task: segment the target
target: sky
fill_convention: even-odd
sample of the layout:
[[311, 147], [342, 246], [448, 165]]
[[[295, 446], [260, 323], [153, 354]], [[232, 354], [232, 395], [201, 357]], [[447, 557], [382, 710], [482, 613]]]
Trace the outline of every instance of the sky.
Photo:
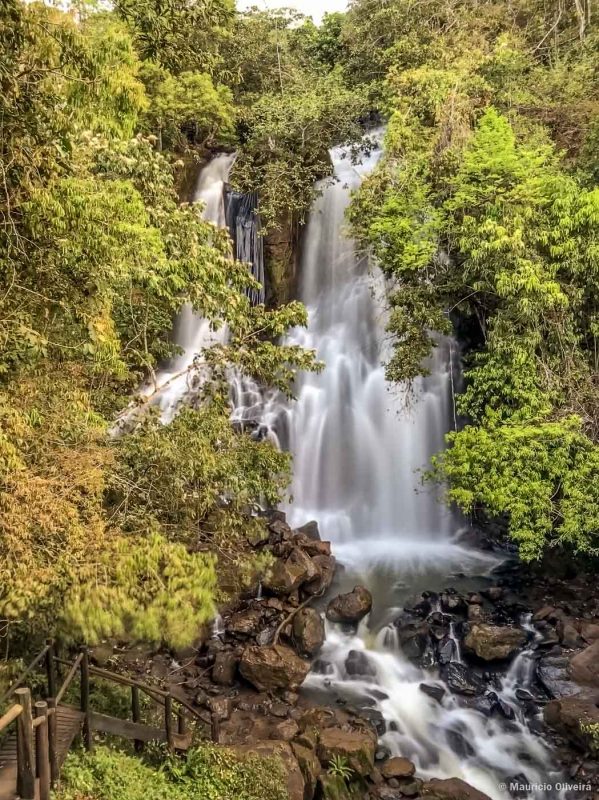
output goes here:
[[325, 12], [344, 11], [347, 6], [347, 0], [238, 0], [238, 7], [243, 9], [253, 6], [265, 9], [269, 8], [290, 7], [297, 9], [306, 15], [310, 15], [314, 18], [315, 22], [319, 22]]

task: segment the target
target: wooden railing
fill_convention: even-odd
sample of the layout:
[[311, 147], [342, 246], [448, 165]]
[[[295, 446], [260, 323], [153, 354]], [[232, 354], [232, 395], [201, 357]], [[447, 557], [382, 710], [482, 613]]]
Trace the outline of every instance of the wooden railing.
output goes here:
[[[79, 716], [84, 746], [89, 751], [93, 749], [93, 730], [133, 739], [136, 752], [143, 750], [145, 742], [155, 740], [165, 741], [169, 749], [186, 749], [188, 741], [186, 712], [211, 726], [214, 733], [214, 719], [208, 719], [183, 698], [174, 698], [169, 691], [142, 683], [125, 676], [90, 665], [87, 648], [82, 648], [73, 662], [57, 657], [53, 641], [48, 640], [45, 646], [18, 677], [0, 699], [0, 704], [12, 696], [16, 701], [0, 718], [0, 732], [16, 723], [17, 793], [22, 800], [35, 800], [37, 778], [39, 800], [49, 800], [51, 788], [59, 781], [61, 761], [66, 753], [59, 752], [58, 723], [59, 707], [78, 672], [80, 677]], [[131, 721], [92, 712], [90, 702], [90, 676], [131, 687]], [[32, 704], [31, 689], [22, 685], [43, 660], [45, 665], [47, 690], [47, 698]], [[163, 707], [163, 722], [161, 727], [152, 727], [141, 722], [140, 693], [146, 694], [155, 703]], [[60, 686], [57, 685], [57, 666], [68, 668]], [[176, 732], [173, 723], [173, 703], [178, 705]]]

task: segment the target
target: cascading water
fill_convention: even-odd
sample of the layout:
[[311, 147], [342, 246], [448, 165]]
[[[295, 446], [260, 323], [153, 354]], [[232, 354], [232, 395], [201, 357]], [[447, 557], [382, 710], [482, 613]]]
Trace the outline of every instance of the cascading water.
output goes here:
[[[260, 288], [252, 288], [247, 292], [253, 305], [264, 302], [265, 286], [263, 245], [257, 195], [253, 193], [246, 194], [228, 189], [229, 175], [235, 159], [235, 153], [215, 155], [201, 170], [192, 200], [203, 204], [202, 218], [220, 228], [228, 228], [231, 236], [235, 258], [248, 264], [251, 274], [260, 284]], [[174, 326], [173, 339], [181, 349], [181, 354], [173, 358], [157, 372], [152, 382], [148, 382], [139, 392], [140, 397], [159, 407], [163, 421], [167, 422], [172, 419], [182, 401], [197, 389], [198, 373], [196, 368], [201, 366], [203, 352], [209, 347], [227, 340], [227, 327], [223, 325], [215, 331], [209, 321], [195, 313], [191, 305], [187, 304], [180, 311]], [[239, 381], [238, 376], [232, 376], [232, 386]], [[129, 412], [136, 412], [134, 407], [126, 412], [123, 419], [127, 419]]]
[[[336, 182], [323, 185], [307, 226], [300, 275], [299, 298], [308, 306], [309, 326], [291, 333], [291, 341], [316, 350], [325, 370], [299, 377], [296, 403], [289, 404], [273, 392], [265, 396], [249, 380], [237, 386], [234, 419], [252, 424], [258, 437], [268, 437], [292, 452], [294, 459], [293, 502], [287, 510], [292, 525], [316, 519], [325, 538], [332, 540], [334, 553], [345, 568], [337, 582], [344, 591], [361, 582], [374, 594], [374, 610], [355, 633], [327, 623], [326, 643], [304, 687], [378, 715], [382, 747], [413, 760], [421, 777], [461, 777], [495, 799], [507, 797], [503, 784], [515, 775], [537, 785], [551, 776], [549, 750], [521, 721], [487, 716], [457, 700], [433, 672], [418, 668], [402, 653], [394, 621], [407, 597], [458, 574], [457, 580], [487, 572], [498, 561], [459, 542], [460, 518], [440, 503], [432, 486], [420, 487], [417, 473], [444, 444], [444, 435], [454, 420], [452, 401], [452, 340], [441, 339], [429, 366], [430, 374], [418, 381], [411, 395], [387, 385], [384, 374], [385, 346], [384, 280], [380, 273], [369, 274], [367, 259], [357, 254], [354, 243], [343, 233], [350, 194], [373, 165], [376, 154], [356, 169], [343, 150], [332, 151]], [[431, 698], [419, 688], [423, 680], [444, 690], [441, 700]], [[449, 636], [453, 663], [461, 660], [453, 628]], [[358, 674], [347, 666], [357, 655], [367, 666]], [[555, 798], [540, 790], [529, 797]]]

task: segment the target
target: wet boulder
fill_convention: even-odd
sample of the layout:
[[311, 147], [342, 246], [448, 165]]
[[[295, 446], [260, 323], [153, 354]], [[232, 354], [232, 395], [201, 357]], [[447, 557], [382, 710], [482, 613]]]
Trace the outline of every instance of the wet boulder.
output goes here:
[[304, 592], [311, 595], [323, 595], [330, 587], [334, 578], [336, 565], [335, 558], [330, 555], [316, 555], [311, 559], [318, 571], [318, 575], [314, 578], [304, 584], [303, 589]]
[[571, 658], [569, 664], [569, 673], [571, 677], [577, 684], [594, 688], [599, 689], [599, 640], [598, 640]]
[[260, 610], [255, 608], [250, 608], [234, 613], [226, 622], [226, 630], [230, 633], [242, 638], [247, 637], [254, 636], [258, 633], [262, 626], [262, 614]]
[[446, 692], [445, 688], [437, 684], [433, 684], [421, 683], [419, 686], [419, 690], [439, 703], [442, 703], [443, 697], [445, 696]]
[[365, 652], [358, 650], [351, 650], [348, 655], [345, 662], [345, 671], [349, 677], [358, 679], [372, 677], [376, 677], [377, 673], [376, 666], [370, 662], [368, 656]]
[[290, 648], [283, 645], [274, 645], [266, 647], [248, 647], [243, 651], [239, 667], [241, 675], [259, 691], [270, 691], [278, 689], [294, 689], [299, 687], [307, 675], [310, 667], [309, 663], [301, 658]]
[[449, 636], [445, 636], [439, 643], [437, 647], [437, 659], [440, 664], [447, 664], [454, 660], [457, 654], [457, 647], [455, 641]]
[[332, 600], [327, 607], [326, 613], [327, 619], [335, 623], [351, 623], [356, 624], [364, 618], [371, 611], [372, 605], [372, 595], [364, 586], [356, 586], [351, 592], [339, 595]]
[[455, 778], [441, 780], [434, 779], [423, 784], [421, 788], [421, 796], [430, 800], [490, 800], [489, 796], [481, 792], [460, 779]]
[[527, 638], [526, 633], [520, 629], [508, 626], [499, 626], [479, 623], [472, 626], [464, 641], [465, 647], [479, 658], [485, 661], [504, 660], [516, 653], [525, 643]]
[[263, 581], [263, 588], [277, 595], [290, 595], [304, 584], [313, 580], [319, 576], [319, 569], [308, 555], [299, 548], [293, 547], [286, 558], [278, 558], [268, 574]]
[[543, 714], [544, 720], [547, 725], [557, 731], [580, 749], [587, 749], [589, 744], [588, 734], [585, 730], [588, 726], [599, 725], [599, 695], [595, 692], [585, 692], [580, 694], [570, 696], [550, 701], [545, 707]]
[[314, 655], [321, 647], [324, 642], [325, 636], [324, 624], [320, 615], [315, 609], [306, 607], [295, 614], [292, 627], [293, 633], [293, 640], [300, 654], [310, 657]]
[[307, 800], [305, 780], [301, 769], [290, 744], [286, 742], [265, 740], [249, 744], [236, 746], [230, 749], [241, 759], [250, 756], [258, 756], [264, 758], [276, 758], [282, 762], [286, 779], [286, 789], [289, 800]]
[[556, 627], [556, 631], [560, 642], [565, 648], [572, 649], [578, 648], [584, 645], [584, 643], [575, 625], [574, 620], [567, 618], [563, 620], [558, 620]]
[[239, 662], [239, 654], [234, 651], [223, 651], [216, 654], [214, 664], [212, 668], [212, 680], [215, 684], [223, 686], [229, 686], [234, 683]]
[[320, 542], [321, 538], [319, 530], [318, 521], [313, 520], [306, 523], [302, 526], [296, 529], [297, 533], [301, 534], [311, 540]]
[[356, 730], [349, 730], [339, 727], [330, 727], [320, 732], [317, 753], [322, 765], [327, 769], [333, 759], [338, 757], [344, 759], [352, 770], [360, 776], [366, 776], [371, 772], [374, 766], [375, 751], [377, 740], [376, 734], [372, 729]]
[[380, 771], [383, 777], [387, 780], [394, 778], [404, 778], [413, 776], [415, 772], [415, 766], [409, 759], [402, 757], [393, 757], [388, 760], [380, 767]]
[[485, 689], [485, 683], [479, 675], [465, 665], [457, 662], [453, 662], [444, 666], [441, 671], [442, 677], [445, 682], [452, 691], [464, 695], [473, 696], [482, 693]]
[[303, 776], [305, 784], [304, 800], [312, 800], [316, 790], [318, 779], [322, 771], [320, 763], [313, 749], [305, 746], [294, 741], [291, 746], [296, 759]]

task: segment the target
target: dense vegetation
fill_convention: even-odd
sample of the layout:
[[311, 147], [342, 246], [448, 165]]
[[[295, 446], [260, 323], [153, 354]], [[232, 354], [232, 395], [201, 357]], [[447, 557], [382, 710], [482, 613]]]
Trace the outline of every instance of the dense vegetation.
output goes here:
[[140, 762], [138, 758], [101, 746], [93, 756], [77, 753], [71, 755], [65, 765], [62, 788], [57, 795], [57, 800], [78, 800], [92, 797], [97, 800], [215, 800], [234, 798], [241, 800], [287, 800], [287, 793], [284, 787], [284, 774], [279, 761], [250, 757], [241, 761], [225, 749], [204, 745], [190, 751], [185, 760], [171, 758], [159, 767], [149, 763]]
[[576, 551], [596, 552], [599, 529], [599, 419], [597, 403], [597, 305], [599, 209], [596, 142], [599, 121], [598, 40], [588, 4], [488, 2], [425, 0], [415, 5], [401, 1], [355, 0], [340, 33], [347, 79], [358, 82], [389, 116], [383, 161], [353, 202], [352, 219], [357, 235], [370, 244], [390, 282], [391, 330], [396, 348], [387, 370], [393, 380], [411, 380], [418, 374], [437, 337], [457, 325], [467, 344], [466, 388], [457, 405], [467, 424], [449, 437], [450, 448], [434, 463], [433, 476], [447, 482], [449, 498], [467, 511], [505, 518], [524, 559], [535, 559], [548, 547], [562, 544]]
[[[311, 200], [313, 180], [326, 171], [326, 146], [355, 133], [356, 102], [352, 93], [337, 97], [335, 80], [308, 43], [294, 42], [286, 26], [259, 13], [236, 16], [231, 2], [117, 2], [112, 12], [83, 1], [67, 13], [42, 4], [5, 0], [0, 11], [0, 116], [3, 124], [0, 145], [0, 311], [0, 616], [3, 636], [57, 630], [66, 638], [94, 640], [109, 634], [184, 645], [212, 615], [217, 595], [250, 579], [265, 566], [244, 544], [263, 523], [251, 513], [262, 502], [276, 503], [287, 485], [288, 459], [270, 445], [233, 432], [228, 421], [226, 370], [233, 366], [287, 392], [296, 369], [312, 366], [312, 354], [276, 343], [289, 327], [305, 322], [304, 310], [297, 302], [273, 310], [251, 306], [245, 290], [253, 283], [246, 265], [231, 261], [229, 237], [202, 220], [200, 206], [180, 203], [176, 193], [184, 162], [204, 159], [211, 149], [240, 144], [239, 179], [247, 189], [273, 168], [281, 170], [280, 183], [264, 201], [266, 218], [273, 221], [282, 208], [301, 215]], [[216, 327], [228, 324], [228, 344], [213, 348], [203, 364], [202, 400], [165, 426], [146, 403], [128, 436], [110, 436], [114, 421], [140, 383], [153, 380], [157, 366], [177, 350], [170, 337], [174, 316], [186, 302]], [[233, 55], [243, 37], [263, 38], [263, 25], [268, 29], [262, 46], [280, 53], [269, 72], [257, 52], [240, 67]], [[259, 71], [261, 84], [254, 84], [250, 70]]]

